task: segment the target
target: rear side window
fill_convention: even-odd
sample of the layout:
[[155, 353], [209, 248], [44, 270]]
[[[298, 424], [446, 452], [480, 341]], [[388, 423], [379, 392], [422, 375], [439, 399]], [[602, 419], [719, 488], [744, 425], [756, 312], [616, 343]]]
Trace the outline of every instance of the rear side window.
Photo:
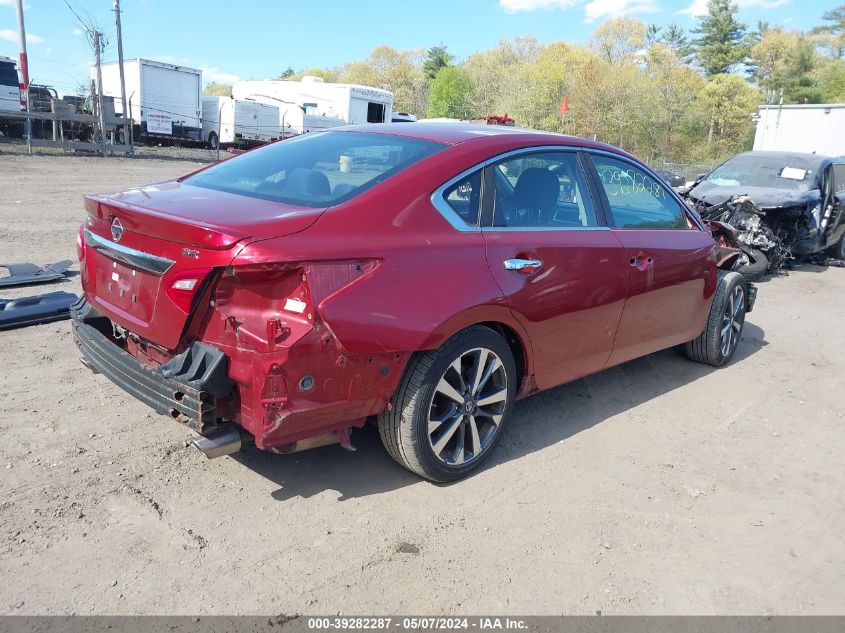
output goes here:
[[663, 185], [646, 172], [627, 162], [604, 156], [593, 155], [592, 159], [598, 173], [600, 182], [607, 197], [616, 228], [635, 229], [689, 229], [687, 221], [681, 206], [667, 191]]
[[480, 223], [481, 193], [482, 172], [480, 169], [450, 185], [443, 193], [444, 200], [468, 227], [478, 227]]
[[14, 64], [6, 62], [0, 62], [0, 85], [19, 87], [19, 82], [16, 70]]
[[445, 145], [429, 141], [389, 135], [337, 131], [311, 133], [269, 145], [225, 161], [183, 180], [186, 184], [247, 196], [303, 206], [326, 207], [346, 201], [397, 173], [443, 149]]

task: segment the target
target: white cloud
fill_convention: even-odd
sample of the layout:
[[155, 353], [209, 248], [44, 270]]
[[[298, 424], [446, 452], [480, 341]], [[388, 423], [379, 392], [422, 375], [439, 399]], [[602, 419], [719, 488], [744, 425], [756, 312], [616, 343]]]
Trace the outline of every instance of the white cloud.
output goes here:
[[[16, 9], [16, 4], [17, 4], [16, 0], [0, 0], [0, 7], [7, 7], [12, 9]], [[24, 11], [28, 11], [30, 9], [30, 5], [24, 1], [23, 5]]]
[[[757, 7], [767, 9], [775, 8], [789, 4], [792, 0], [735, 0], [740, 9], [754, 8]], [[685, 14], [694, 17], [702, 16], [707, 14], [707, 0], [694, 0], [691, 4], [684, 9], [675, 12], [678, 14]]]
[[[18, 43], [18, 32], [10, 29], [2, 29], [0, 32], [0, 40], [3, 40], [15, 43]], [[26, 40], [28, 44], [38, 44], [44, 42], [44, 39], [37, 35], [29, 33], [26, 36]]]
[[592, 0], [588, 2], [584, 0], [499, 0], [500, 7], [507, 13], [512, 13], [542, 10], [561, 10], [583, 5], [585, 14], [585, 22], [590, 23], [597, 19], [606, 17], [611, 18], [632, 14], [645, 13], [654, 13], [660, 11], [654, 0]]
[[506, 13], [516, 13], [522, 11], [564, 9], [569, 8], [579, 3], [580, 0], [499, 0], [499, 4]]
[[600, 18], [616, 18], [625, 15], [648, 13], [655, 13], [661, 11], [654, 2], [654, 0], [591, 0], [585, 7], [585, 22], [588, 23]]
[[77, 27], [71, 31], [71, 34], [77, 37], [79, 37], [83, 36], [83, 31], [81, 28]]
[[239, 80], [239, 76], [221, 71], [216, 67], [202, 67], [203, 78], [204, 80], [218, 83], [232, 83]]

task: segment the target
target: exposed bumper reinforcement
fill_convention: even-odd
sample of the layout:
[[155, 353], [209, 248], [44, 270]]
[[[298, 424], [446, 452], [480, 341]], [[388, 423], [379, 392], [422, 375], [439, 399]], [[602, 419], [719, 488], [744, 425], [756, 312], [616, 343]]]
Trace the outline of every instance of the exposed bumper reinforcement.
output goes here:
[[232, 390], [232, 383], [227, 374], [228, 360], [223, 351], [198, 342], [157, 369], [151, 369], [117, 345], [96, 327], [98, 320], [108, 321], [96, 312], [86, 301], [82, 300], [71, 309], [72, 325], [84, 366], [105, 376], [128, 393], [160, 413], [183, 423], [200, 433], [216, 425], [217, 400], [229, 395]]

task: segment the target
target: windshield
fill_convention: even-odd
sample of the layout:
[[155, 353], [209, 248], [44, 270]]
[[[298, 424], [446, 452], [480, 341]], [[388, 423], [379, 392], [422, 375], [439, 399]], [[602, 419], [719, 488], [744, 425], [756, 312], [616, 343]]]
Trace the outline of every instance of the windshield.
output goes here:
[[187, 184], [242, 195], [303, 206], [326, 207], [348, 200], [413, 164], [444, 148], [443, 144], [423, 140], [377, 134], [333, 131], [307, 134], [272, 144], [218, 164], [184, 180]]
[[792, 155], [776, 155], [742, 154], [731, 159], [713, 171], [703, 182], [725, 187], [736, 186], [770, 188], [801, 192], [813, 189], [819, 162], [818, 161]]

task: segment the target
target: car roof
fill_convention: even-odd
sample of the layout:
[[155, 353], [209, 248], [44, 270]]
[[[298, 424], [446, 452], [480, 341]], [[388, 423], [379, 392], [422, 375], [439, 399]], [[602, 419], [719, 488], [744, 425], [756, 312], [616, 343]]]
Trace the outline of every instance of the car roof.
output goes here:
[[603, 150], [627, 156], [628, 154], [617, 148], [603, 143], [573, 136], [518, 127], [463, 123], [419, 122], [399, 124], [392, 123], [372, 124], [338, 127], [333, 130], [372, 133], [406, 137], [453, 145], [470, 141], [483, 142], [483, 139], [496, 138], [502, 140], [525, 140], [527, 145], [551, 145], [574, 146]]

